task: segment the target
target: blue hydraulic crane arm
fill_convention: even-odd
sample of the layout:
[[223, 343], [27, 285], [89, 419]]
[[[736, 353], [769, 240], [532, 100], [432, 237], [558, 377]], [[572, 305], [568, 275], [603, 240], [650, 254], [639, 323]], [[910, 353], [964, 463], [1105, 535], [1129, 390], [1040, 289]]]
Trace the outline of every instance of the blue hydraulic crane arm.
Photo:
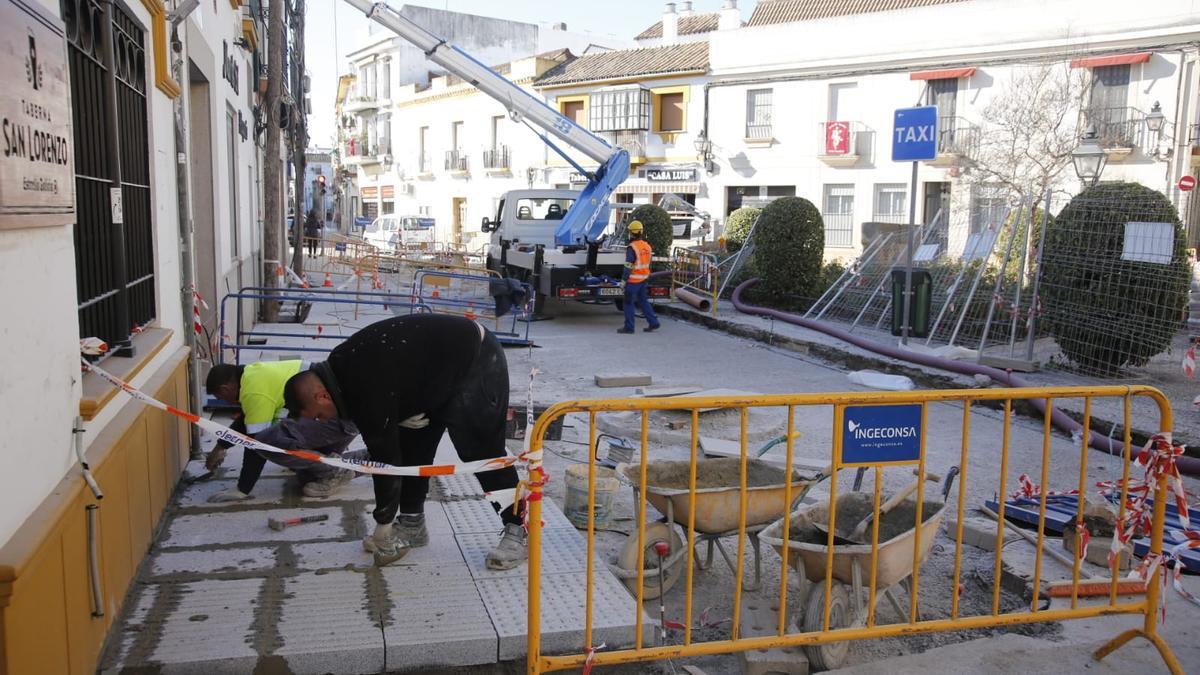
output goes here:
[[458, 48], [411, 21], [385, 3], [368, 0], [344, 0], [368, 17], [420, 48], [430, 60], [463, 79], [505, 106], [514, 120], [524, 120], [545, 131], [541, 138], [562, 154], [549, 139], [550, 134], [598, 163], [600, 168], [588, 175], [588, 182], [557, 228], [555, 234], [555, 244], [561, 246], [584, 245], [597, 239], [607, 225], [600, 216], [608, 211], [607, 205], [611, 194], [629, 175], [630, 160], [626, 150], [613, 147]]

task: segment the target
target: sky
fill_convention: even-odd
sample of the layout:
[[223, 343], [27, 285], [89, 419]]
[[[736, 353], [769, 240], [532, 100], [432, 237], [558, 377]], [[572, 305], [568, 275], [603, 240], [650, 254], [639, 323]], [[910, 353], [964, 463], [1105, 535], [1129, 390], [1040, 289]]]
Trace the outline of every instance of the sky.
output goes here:
[[[540, 24], [566, 22], [569, 31], [621, 36], [630, 40], [643, 30], [660, 20], [665, 3], [657, 0], [610, 0], [600, 3], [577, 0], [564, 1], [542, 0], [427, 0], [411, 3], [388, 0], [395, 6], [411, 4]], [[341, 0], [308, 0], [306, 19], [306, 66], [310, 76], [313, 111], [308, 118], [310, 146], [332, 147], [335, 132], [334, 109], [338, 76], [347, 72], [344, 55], [353, 50], [357, 39], [365, 35], [368, 21], [362, 14]], [[723, 0], [693, 0], [693, 10], [699, 13], [719, 11]], [[752, 0], [741, 0], [738, 4], [743, 20], [748, 20], [756, 2]]]

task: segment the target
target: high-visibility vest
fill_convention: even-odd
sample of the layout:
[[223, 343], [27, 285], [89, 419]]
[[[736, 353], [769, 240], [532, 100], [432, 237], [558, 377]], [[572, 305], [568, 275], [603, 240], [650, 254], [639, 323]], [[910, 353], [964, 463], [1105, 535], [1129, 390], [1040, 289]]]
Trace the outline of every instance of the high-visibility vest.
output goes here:
[[652, 249], [650, 245], [642, 240], [634, 240], [628, 245], [634, 249], [636, 257], [628, 279], [628, 283], [640, 283], [646, 281], [650, 274], [650, 267], [652, 255]]

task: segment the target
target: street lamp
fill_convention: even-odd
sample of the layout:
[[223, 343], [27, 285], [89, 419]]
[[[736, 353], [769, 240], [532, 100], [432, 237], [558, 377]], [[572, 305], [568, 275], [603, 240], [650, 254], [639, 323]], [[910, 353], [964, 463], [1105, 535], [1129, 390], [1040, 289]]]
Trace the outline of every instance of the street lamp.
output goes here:
[[1148, 129], [1157, 139], [1158, 135], [1162, 129], [1165, 121], [1165, 116], [1162, 112], [1160, 103], [1156, 101], [1153, 106], [1151, 111], [1145, 118], [1145, 123]]
[[1072, 153], [1072, 160], [1075, 171], [1081, 182], [1086, 188], [1096, 184], [1104, 170], [1108, 158], [1105, 152], [1098, 142], [1098, 136], [1094, 126], [1089, 126], [1079, 145]]
[[698, 158], [703, 162], [706, 172], [711, 174], [713, 172], [714, 164], [712, 160], [713, 154], [712, 155], [713, 144], [707, 136], [706, 132], [702, 130], [693, 143], [695, 149], [698, 154]]

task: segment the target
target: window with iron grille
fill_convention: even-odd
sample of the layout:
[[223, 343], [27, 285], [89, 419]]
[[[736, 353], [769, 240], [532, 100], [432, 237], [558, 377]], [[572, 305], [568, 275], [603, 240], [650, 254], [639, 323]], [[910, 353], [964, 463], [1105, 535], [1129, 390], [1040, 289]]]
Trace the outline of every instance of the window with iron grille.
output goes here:
[[591, 93], [589, 107], [590, 119], [589, 128], [594, 131], [649, 130], [651, 114], [651, 93], [648, 89], [632, 88]]
[[825, 237], [825, 246], [830, 247], [849, 247], [853, 245], [854, 186], [850, 184], [831, 184], [824, 187], [824, 207], [822, 215], [824, 223]]
[[773, 89], [754, 89], [747, 91], [746, 138], [769, 138], [772, 134], [772, 109]]
[[[110, 354], [131, 355], [130, 337], [136, 327], [144, 325], [156, 317], [150, 179], [148, 157], [147, 79], [144, 30], [116, 3], [87, 0], [63, 0], [61, 9], [69, 44], [68, 51], [74, 143], [77, 220], [74, 229], [74, 240], [80, 337], [97, 337], [110, 344]], [[114, 219], [113, 194], [119, 194], [124, 207]]]
[[876, 184], [875, 189], [875, 204], [872, 220], [876, 222], [899, 223], [907, 222], [907, 186], [903, 184]]

